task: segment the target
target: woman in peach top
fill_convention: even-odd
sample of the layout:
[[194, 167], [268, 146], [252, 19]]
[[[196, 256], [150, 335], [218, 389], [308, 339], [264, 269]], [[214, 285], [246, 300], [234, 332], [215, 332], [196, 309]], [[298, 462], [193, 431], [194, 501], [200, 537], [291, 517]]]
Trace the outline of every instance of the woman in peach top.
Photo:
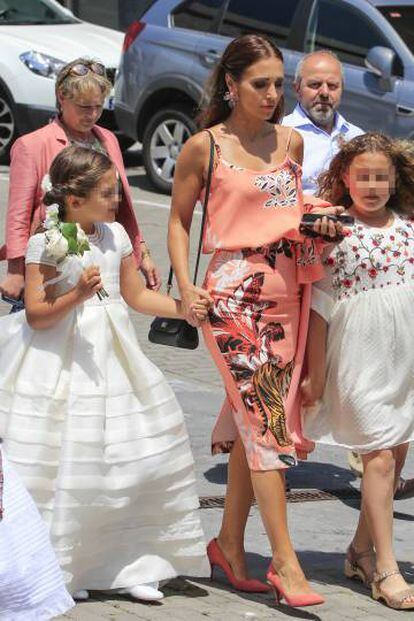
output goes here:
[[[301, 187], [302, 138], [294, 131], [276, 124], [281, 117], [283, 109], [283, 57], [272, 41], [256, 35], [247, 35], [230, 42], [211, 78], [209, 102], [201, 115], [201, 126], [208, 129], [193, 136], [185, 145], [176, 166], [169, 231], [170, 253], [185, 309], [198, 297], [210, 298], [213, 305], [204, 332], [206, 342], [224, 380], [228, 397], [213, 432], [213, 452], [230, 452], [227, 494], [222, 526], [218, 537], [210, 542], [208, 550], [212, 568], [220, 565], [235, 588], [255, 592], [269, 590], [265, 583], [247, 578], [243, 543], [245, 526], [252, 499], [256, 497], [273, 553], [267, 577], [277, 596], [296, 606], [322, 603], [324, 599], [312, 590], [303, 573], [291, 543], [287, 526], [283, 470], [296, 464], [296, 450], [307, 451], [310, 447], [303, 439], [295, 407], [308, 321], [310, 283], [323, 276], [315, 244], [299, 234], [299, 224], [304, 211]], [[214, 144], [214, 165], [204, 239], [204, 251], [213, 255], [208, 268], [203, 288], [194, 287], [189, 277], [188, 262], [188, 237], [194, 205], [203, 195], [208, 166], [211, 139]], [[335, 226], [324, 218], [316, 224], [317, 233], [336, 235]]]

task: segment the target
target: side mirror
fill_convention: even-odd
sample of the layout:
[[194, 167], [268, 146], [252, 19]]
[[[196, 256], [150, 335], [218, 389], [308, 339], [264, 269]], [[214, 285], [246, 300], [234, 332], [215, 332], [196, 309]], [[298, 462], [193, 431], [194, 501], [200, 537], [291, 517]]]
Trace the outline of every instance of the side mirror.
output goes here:
[[395, 57], [395, 52], [389, 48], [381, 46], [375, 46], [369, 50], [365, 62], [367, 69], [379, 78], [381, 88], [385, 91], [389, 91], [393, 90], [393, 74], [392, 74]]

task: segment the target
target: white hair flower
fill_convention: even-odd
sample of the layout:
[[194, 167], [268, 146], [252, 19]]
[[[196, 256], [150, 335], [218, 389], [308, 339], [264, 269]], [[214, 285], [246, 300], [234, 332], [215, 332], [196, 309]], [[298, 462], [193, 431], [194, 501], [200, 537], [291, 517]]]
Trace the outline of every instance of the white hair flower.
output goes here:
[[59, 206], [56, 202], [46, 208], [46, 217], [44, 221], [44, 227], [48, 230], [53, 229], [58, 227], [59, 219]]
[[44, 193], [51, 191], [53, 188], [49, 174], [45, 174], [42, 180], [41, 184], [41, 188]]

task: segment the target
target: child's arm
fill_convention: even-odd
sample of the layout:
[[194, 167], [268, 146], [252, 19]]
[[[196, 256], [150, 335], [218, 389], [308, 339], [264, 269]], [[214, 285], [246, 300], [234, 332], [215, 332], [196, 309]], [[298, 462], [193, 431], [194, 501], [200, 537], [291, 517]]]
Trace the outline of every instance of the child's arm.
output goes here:
[[61, 320], [76, 306], [94, 295], [102, 286], [99, 269], [93, 265], [84, 270], [76, 286], [66, 293], [58, 297], [53, 297], [55, 284], [44, 287], [45, 283], [56, 276], [57, 272], [55, 267], [43, 264], [29, 263], [26, 267], [25, 298], [25, 308], [27, 321], [32, 329], [46, 329], [52, 327]]
[[[123, 258], [121, 262], [120, 277], [120, 284], [121, 294], [128, 306], [141, 313], [155, 316], [157, 315], [172, 318], [183, 318], [181, 301], [160, 293], [146, 289], [143, 281], [136, 269], [132, 255]], [[205, 319], [207, 315], [207, 302], [202, 301], [194, 304], [192, 309], [199, 322]]]
[[322, 316], [312, 309], [310, 315], [307, 342], [305, 354], [307, 373], [301, 384], [302, 399], [303, 405], [308, 406], [312, 405], [322, 397], [324, 391], [326, 375], [326, 356], [327, 334], [328, 324]]

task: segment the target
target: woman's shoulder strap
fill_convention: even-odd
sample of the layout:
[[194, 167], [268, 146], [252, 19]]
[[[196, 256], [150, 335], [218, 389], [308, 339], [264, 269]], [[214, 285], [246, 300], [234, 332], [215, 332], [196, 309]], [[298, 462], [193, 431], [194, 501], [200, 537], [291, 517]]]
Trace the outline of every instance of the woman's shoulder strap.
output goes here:
[[202, 131], [208, 134], [210, 141], [210, 155], [214, 149], [218, 159], [220, 159], [221, 155], [221, 151], [220, 146], [217, 142], [214, 133], [210, 128], [207, 128]]

